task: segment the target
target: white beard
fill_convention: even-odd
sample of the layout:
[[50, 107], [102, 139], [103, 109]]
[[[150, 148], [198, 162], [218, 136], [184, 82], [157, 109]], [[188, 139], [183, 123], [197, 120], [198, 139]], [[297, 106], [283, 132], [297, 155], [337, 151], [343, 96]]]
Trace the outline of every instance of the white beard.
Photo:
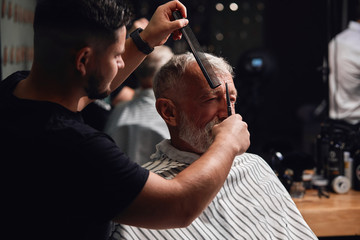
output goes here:
[[213, 143], [214, 139], [212, 135], [212, 129], [214, 125], [219, 123], [220, 122], [217, 118], [208, 123], [203, 129], [200, 129], [195, 126], [194, 125], [185, 114], [181, 113], [180, 115], [179, 132], [179, 138], [186, 142], [195, 149], [197, 153], [204, 153], [210, 146]]

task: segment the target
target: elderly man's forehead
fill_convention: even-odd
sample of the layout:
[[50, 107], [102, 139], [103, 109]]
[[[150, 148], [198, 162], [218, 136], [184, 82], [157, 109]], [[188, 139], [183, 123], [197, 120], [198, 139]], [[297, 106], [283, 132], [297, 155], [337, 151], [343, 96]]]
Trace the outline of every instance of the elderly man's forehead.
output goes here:
[[[188, 76], [196, 77], [197, 79], [201, 79], [202, 81], [206, 81], [206, 79], [197, 62], [195, 61], [191, 61], [186, 67], [185, 72], [184, 74]], [[217, 78], [221, 81], [225, 81], [224, 84], [225, 82], [232, 83], [233, 81], [232, 74], [226, 69], [218, 69], [217, 67], [213, 66], [212, 69], [216, 76], [210, 75], [210, 78]]]
[[200, 71], [201, 71], [201, 70], [197, 62], [195, 60], [190, 62], [189, 62], [186, 67], [185, 69], [185, 73], [196, 73]]
[[[225, 75], [229, 74], [232, 75], [232, 72], [230, 72], [227, 65], [219, 60], [219, 63], [217, 64], [216, 65], [215, 62], [211, 63], [211, 66], [209, 61], [206, 65], [205, 63], [204, 66], [211, 78], [211, 74], [215, 73], [217, 75], [221, 74], [221, 75], [225, 74]], [[203, 76], [203, 74], [198, 63], [197, 63], [195, 59], [186, 64], [185, 72], [201, 72]]]
[[205, 77], [198, 64], [196, 61], [191, 61], [193, 62], [188, 63], [185, 69], [184, 75], [187, 77], [191, 76], [192, 79], [195, 78], [198, 80], [206, 80]]

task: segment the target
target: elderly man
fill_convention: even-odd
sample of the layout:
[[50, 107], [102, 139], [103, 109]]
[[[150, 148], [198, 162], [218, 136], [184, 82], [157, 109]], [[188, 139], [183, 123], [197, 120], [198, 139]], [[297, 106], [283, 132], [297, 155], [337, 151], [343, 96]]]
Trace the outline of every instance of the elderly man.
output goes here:
[[[262, 158], [253, 154], [245, 153], [235, 157], [233, 165], [227, 178], [221, 190], [201, 215], [189, 227], [166, 230], [151, 230], [121, 225], [117, 225], [112, 235], [112, 239], [316, 239], [315, 235], [306, 223], [286, 190], [272, 170]], [[157, 147], [157, 152], [151, 156], [151, 161], [144, 165], [144, 167], [168, 179], [173, 178], [197, 160], [207, 149], [214, 139], [211, 132], [212, 126], [222, 121], [228, 117], [226, 98], [225, 83], [227, 83], [233, 112], [237, 94], [233, 81], [233, 72], [231, 66], [223, 59], [210, 55], [206, 55], [214, 69], [217, 78], [221, 81], [222, 85], [214, 90], [209, 87], [200, 69], [192, 55], [188, 53], [173, 57], [160, 71], [155, 78], [154, 91], [157, 99], [156, 106], [159, 113], [166, 123], [170, 131], [171, 139], [162, 141]], [[199, 180], [204, 176], [198, 175]]]

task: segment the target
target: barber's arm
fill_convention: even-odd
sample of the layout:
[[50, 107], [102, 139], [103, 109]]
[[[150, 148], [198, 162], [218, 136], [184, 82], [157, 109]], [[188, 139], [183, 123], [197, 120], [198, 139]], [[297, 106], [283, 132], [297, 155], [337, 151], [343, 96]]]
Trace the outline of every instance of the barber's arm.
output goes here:
[[222, 186], [229, 172], [235, 156], [246, 151], [250, 144], [250, 136], [246, 124], [238, 114], [234, 114], [213, 128], [213, 133], [215, 137], [214, 143], [210, 147], [201, 157], [171, 180], [167, 180], [153, 173], [151, 173], [143, 189], [139, 195], [135, 200], [115, 221], [125, 224], [148, 228], [176, 228], [188, 226], [210, 203]]
[[[175, 0], [159, 6], [153, 15], [145, 29], [139, 34], [142, 40], [148, 44], [152, 48], [164, 44], [172, 32], [174, 40], [181, 39], [181, 32], [178, 30], [187, 25], [188, 21], [189, 20], [183, 19], [172, 21], [172, 12], [178, 10], [182, 12], [183, 16], [186, 16], [186, 10], [185, 6], [178, 1]], [[111, 89], [114, 90], [134, 71], [145, 58], [147, 55], [140, 51], [135, 44], [132, 38], [127, 38], [125, 45], [125, 51], [122, 57], [125, 63], [125, 68], [119, 70], [117, 75], [113, 81], [111, 85]]]

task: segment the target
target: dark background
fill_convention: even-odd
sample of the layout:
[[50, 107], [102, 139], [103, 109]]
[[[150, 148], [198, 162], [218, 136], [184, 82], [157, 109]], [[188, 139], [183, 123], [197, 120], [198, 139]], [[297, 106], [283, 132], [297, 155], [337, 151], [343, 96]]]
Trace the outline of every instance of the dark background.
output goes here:
[[[327, 115], [327, 46], [330, 39], [336, 34], [345, 28], [352, 17], [356, 0], [341, 1], [333, 0], [304, 1], [290, 0], [244, 0], [238, 1], [218, 0], [182, 0], [187, 8], [191, 27], [203, 48], [207, 51], [223, 57], [229, 61], [231, 65], [235, 67], [235, 82], [239, 96], [237, 103], [237, 110], [248, 124], [251, 135], [251, 146], [248, 152], [254, 152], [260, 154], [266, 153], [272, 149], [280, 151], [298, 151], [313, 154], [315, 137], [320, 128], [319, 124]], [[145, 17], [149, 19], [158, 5], [168, 1], [146, 1], [132, 0], [136, 18]], [[175, 41], [169, 40], [167, 44], [173, 47], [175, 53], [181, 53], [188, 50], [185, 40]], [[263, 66], [257, 68], [251, 67], [251, 59], [262, 59]], [[234, 2], [238, 5], [237, 11], [230, 10], [229, 5]], [[215, 6], [220, 3], [224, 6], [223, 11], [218, 11]]]

